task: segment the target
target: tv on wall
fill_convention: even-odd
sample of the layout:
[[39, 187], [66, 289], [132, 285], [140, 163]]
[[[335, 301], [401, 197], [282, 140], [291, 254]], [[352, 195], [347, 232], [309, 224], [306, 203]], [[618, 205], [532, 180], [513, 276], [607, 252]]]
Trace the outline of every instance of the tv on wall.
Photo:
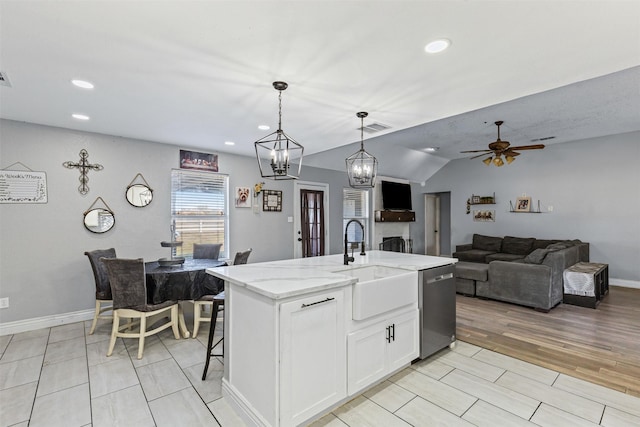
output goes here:
[[412, 211], [411, 190], [410, 184], [387, 181], [382, 181], [381, 185], [383, 208], [385, 210], [405, 210]]

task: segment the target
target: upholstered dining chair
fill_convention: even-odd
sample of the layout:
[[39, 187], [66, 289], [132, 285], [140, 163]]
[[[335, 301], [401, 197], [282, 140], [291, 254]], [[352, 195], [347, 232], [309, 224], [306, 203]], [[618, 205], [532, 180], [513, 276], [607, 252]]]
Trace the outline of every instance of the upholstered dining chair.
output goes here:
[[[107, 356], [111, 356], [117, 338], [135, 338], [139, 339], [137, 359], [141, 359], [143, 354], [145, 338], [171, 327], [175, 338], [180, 339], [178, 326], [179, 316], [177, 301], [166, 301], [159, 304], [148, 304], [145, 277], [144, 259], [100, 258], [107, 270], [113, 298], [113, 322], [111, 336]], [[147, 319], [154, 315], [163, 314], [170, 313], [169, 321], [151, 330], [147, 330]], [[120, 318], [140, 319], [139, 330], [121, 332]], [[129, 327], [130, 323], [122, 327]]]
[[222, 244], [218, 243], [212, 244], [204, 243], [200, 244], [195, 242], [193, 245], [193, 259], [213, 259], [217, 260], [219, 256], [220, 251]]
[[[205, 366], [203, 371], [202, 380], [205, 380], [211, 356], [212, 357], [224, 357], [224, 346], [222, 345], [222, 349], [220, 354], [213, 353], [213, 350], [224, 341], [224, 328], [223, 326], [222, 336], [214, 345], [213, 343], [216, 323], [219, 312], [224, 310], [225, 295], [224, 291], [216, 295], [211, 298], [213, 306], [210, 321], [210, 327], [208, 339], [207, 352]], [[253, 249], [249, 248], [248, 250], [239, 252], [235, 254], [233, 265], [239, 265], [246, 264]]]
[[[205, 295], [198, 300], [194, 301], [194, 324], [192, 337], [196, 339], [201, 322], [210, 322], [212, 317], [218, 313], [213, 313], [214, 309], [214, 300], [217, 295]], [[233, 265], [246, 264], [252, 250], [251, 248], [246, 251], [237, 252], [234, 258]], [[194, 259], [195, 257], [195, 243], [194, 245]], [[222, 304], [224, 301], [224, 296], [222, 296]]]
[[95, 281], [96, 295], [95, 311], [91, 327], [89, 333], [90, 335], [94, 333], [98, 319], [113, 319], [113, 315], [102, 315], [103, 312], [112, 311], [112, 295], [108, 275], [105, 267], [99, 258], [116, 258], [116, 252], [114, 248], [109, 249], [89, 251], [84, 253], [89, 259], [92, 269]]
[[[212, 295], [206, 295], [198, 300], [194, 301], [193, 313], [194, 319], [194, 324], [192, 337], [196, 338], [199, 328], [200, 323], [210, 321], [211, 315], [210, 311], [207, 309], [212, 309]], [[218, 259], [222, 244], [218, 243], [213, 244], [201, 243], [203, 244], [195, 243], [193, 245], [193, 259]]]

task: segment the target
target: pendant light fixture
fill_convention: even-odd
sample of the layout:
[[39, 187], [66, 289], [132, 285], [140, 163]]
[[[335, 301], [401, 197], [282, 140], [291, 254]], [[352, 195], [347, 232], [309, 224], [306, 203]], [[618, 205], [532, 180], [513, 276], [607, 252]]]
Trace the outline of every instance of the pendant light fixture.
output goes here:
[[[281, 106], [282, 92], [287, 89], [288, 84], [281, 81], [273, 82], [273, 87], [279, 91], [279, 114], [278, 129], [274, 132], [259, 140], [254, 143], [257, 159], [262, 177], [277, 180], [298, 179], [301, 170], [304, 147], [291, 138], [283, 131], [281, 126], [282, 118]], [[298, 166], [291, 165], [292, 158], [298, 160]]]
[[378, 162], [376, 158], [364, 150], [363, 139], [364, 126], [363, 122], [364, 118], [368, 116], [368, 112], [358, 112], [357, 115], [361, 120], [361, 143], [360, 150], [347, 158], [346, 163], [347, 172], [350, 186], [354, 188], [374, 188], [376, 179]]

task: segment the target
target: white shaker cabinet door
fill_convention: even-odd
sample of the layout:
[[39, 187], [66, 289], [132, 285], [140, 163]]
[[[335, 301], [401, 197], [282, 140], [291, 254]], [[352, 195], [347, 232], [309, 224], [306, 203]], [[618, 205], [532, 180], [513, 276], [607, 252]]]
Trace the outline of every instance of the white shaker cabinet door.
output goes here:
[[348, 394], [352, 395], [384, 376], [387, 372], [386, 365], [386, 348], [389, 338], [389, 331], [387, 323], [378, 323], [373, 325], [359, 330], [348, 335]]
[[418, 308], [396, 316], [390, 317], [382, 321], [356, 331], [349, 334], [347, 339], [348, 367], [348, 392], [351, 396], [396, 370], [405, 366], [419, 356]]
[[391, 342], [388, 346], [388, 371], [390, 372], [405, 366], [418, 357], [420, 353], [419, 344], [419, 333], [418, 329], [419, 323], [418, 309], [391, 319], [392, 329], [392, 337]]
[[346, 397], [346, 337], [344, 303], [344, 290], [340, 290], [304, 298], [280, 304], [280, 426], [296, 425]]

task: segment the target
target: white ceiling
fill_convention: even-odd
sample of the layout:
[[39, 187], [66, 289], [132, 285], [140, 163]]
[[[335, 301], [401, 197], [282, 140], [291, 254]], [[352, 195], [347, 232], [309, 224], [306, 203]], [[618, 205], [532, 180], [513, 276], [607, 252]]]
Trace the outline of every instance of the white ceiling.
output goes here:
[[[202, 151], [254, 155], [253, 141], [277, 129], [278, 92], [270, 85], [277, 79], [290, 83], [283, 95], [283, 129], [305, 147], [305, 164], [343, 170], [345, 156], [356, 150], [360, 137], [358, 111], [370, 112], [365, 125], [378, 121], [392, 128], [366, 137], [365, 147], [379, 158], [381, 174], [421, 181], [463, 150], [482, 149], [496, 138], [495, 120], [505, 120], [501, 137], [515, 145], [529, 145], [533, 139], [555, 135], [546, 144], [640, 130], [640, 2], [630, 1], [258, 1], [1, 1], [0, 6], [0, 70], [8, 76], [12, 87], [0, 86], [0, 117], [15, 120], [174, 144]], [[442, 37], [450, 38], [453, 46], [442, 54], [428, 55], [422, 50], [428, 41]], [[89, 80], [97, 86], [89, 92], [70, 85], [73, 78]], [[86, 123], [71, 118], [72, 112], [90, 115]], [[435, 156], [421, 151], [427, 146], [441, 147]], [[257, 129], [260, 123], [272, 126], [270, 132]], [[235, 141], [234, 147], [225, 146], [224, 141]]]

